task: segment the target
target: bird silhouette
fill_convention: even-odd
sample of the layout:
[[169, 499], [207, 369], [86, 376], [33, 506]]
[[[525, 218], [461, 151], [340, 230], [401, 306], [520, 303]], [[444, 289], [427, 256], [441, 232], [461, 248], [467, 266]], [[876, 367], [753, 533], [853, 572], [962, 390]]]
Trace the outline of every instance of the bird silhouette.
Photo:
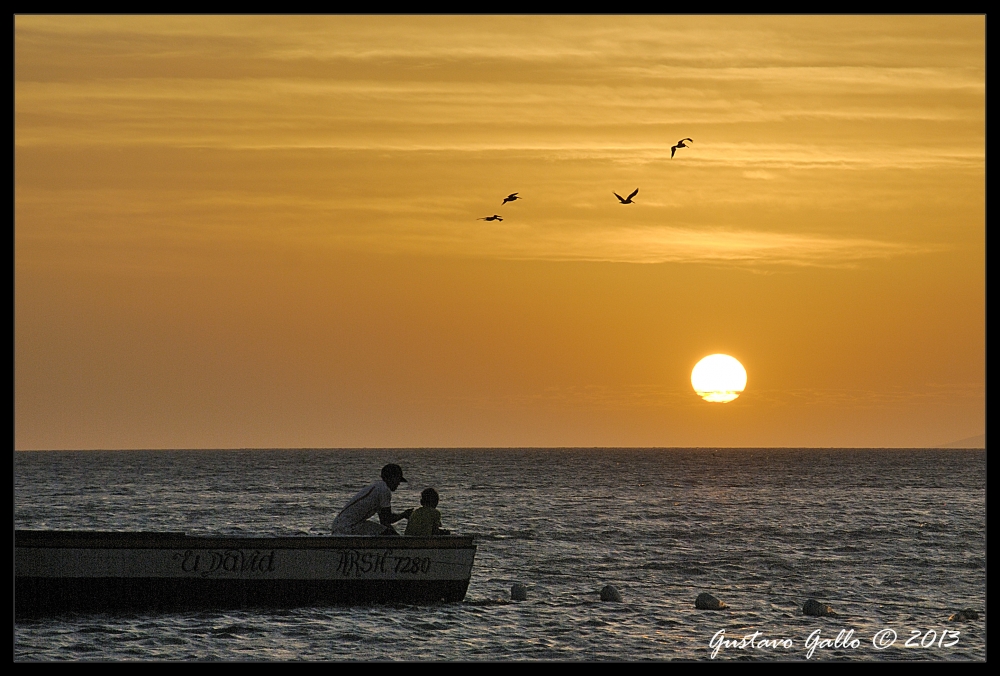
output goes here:
[[505, 198], [504, 199], [501, 205], [502, 206], [508, 202], [514, 201], [518, 199], [524, 199], [519, 197], [517, 192], [512, 193]]
[[677, 149], [681, 148], [685, 148], [689, 147], [685, 144], [685, 141], [693, 142], [693, 139], [689, 138], [679, 140], [677, 144], [671, 147], [671, 157], [672, 159]]
[[503, 218], [498, 215], [494, 214], [494, 215], [477, 219], [477, 220], [492, 221], [503, 221]]
[[626, 198], [621, 197], [617, 192], [612, 193], [617, 197], [621, 204], [630, 204], [634, 203], [631, 199], [638, 193], [639, 189], [637, 188]]

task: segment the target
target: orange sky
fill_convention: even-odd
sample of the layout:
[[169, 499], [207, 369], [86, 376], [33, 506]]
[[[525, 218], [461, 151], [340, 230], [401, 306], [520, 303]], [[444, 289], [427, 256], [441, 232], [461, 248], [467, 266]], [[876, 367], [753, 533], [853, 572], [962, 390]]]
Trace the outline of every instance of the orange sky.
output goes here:
[[[412, 446], [930, 446], [985, 432], [985, 16], [854, 17], [51, 17], [17, 16], [15, 20], [15, 449]], [[706, 404], [690, 388], [690, 371], [700, 358], [719, 351], [738, 357], [749, 373], [747, 392], [730, 404]], [[635, 204], [622, 206], [614, 196], [639, 187]], [[685, 136], [695, 140], [670, 159], [670, 147]], [[501, 198], [516, 190], [525, 199], [500, 207]], [[497, 212], [504, 222], [476, 220]]]

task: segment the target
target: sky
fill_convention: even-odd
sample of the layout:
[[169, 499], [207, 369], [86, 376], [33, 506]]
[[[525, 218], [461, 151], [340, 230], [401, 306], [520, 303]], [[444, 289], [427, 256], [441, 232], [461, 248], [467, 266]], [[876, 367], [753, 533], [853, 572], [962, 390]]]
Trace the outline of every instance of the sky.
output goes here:
[[[940, 445], [985, 432], [985, 16], [403, 16], [15, 16], [14, 449], [398, 447], [698, 447], [737, 446], [916, 447]], [[737, 357], [747, 371], [747, 390], [731, 403], [705, 403], [691, 388], [690, 371], [701, 358], [717, 352]], [[632, 205], [615, 198], [639, 188]]]

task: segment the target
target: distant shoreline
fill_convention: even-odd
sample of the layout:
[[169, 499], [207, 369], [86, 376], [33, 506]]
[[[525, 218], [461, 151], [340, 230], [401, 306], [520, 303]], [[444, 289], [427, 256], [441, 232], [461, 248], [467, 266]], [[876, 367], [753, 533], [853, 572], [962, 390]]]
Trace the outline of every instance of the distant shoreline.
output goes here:
[[985, 434], [981, 434], [975, 436], [969, 437], [948, 443], [940, 447], [942, 448], [969, 449], [980, 449], [985, 450], [986, 445], [985, 440]]

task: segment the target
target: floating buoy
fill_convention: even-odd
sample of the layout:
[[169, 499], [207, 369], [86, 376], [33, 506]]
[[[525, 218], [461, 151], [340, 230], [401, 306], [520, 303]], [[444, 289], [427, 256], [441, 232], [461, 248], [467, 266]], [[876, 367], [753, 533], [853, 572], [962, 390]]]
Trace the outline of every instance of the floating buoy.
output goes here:
[[600, 596], [601, 600], [607, 602], [622, 602], [622, 596], [619, 590], [615, 587], [611, 585], [606, 585], [601, 589]]
[[511, 600], [516, 601], [523, 601], [527, 600], [527, 587], [521, 583], [514, 583], [511, 588], [510, 592]]
[[700, 593], [695, 600], [695, 608], [702, 610], [720, 610], [728, 608], [727, 604], [712, 595], [708, 593]]
[[813, 599], [808, 599], [803, 606], [802, 611], [804, 615], [813, 616], [837, 616], [831, 606], [819, 602]]

